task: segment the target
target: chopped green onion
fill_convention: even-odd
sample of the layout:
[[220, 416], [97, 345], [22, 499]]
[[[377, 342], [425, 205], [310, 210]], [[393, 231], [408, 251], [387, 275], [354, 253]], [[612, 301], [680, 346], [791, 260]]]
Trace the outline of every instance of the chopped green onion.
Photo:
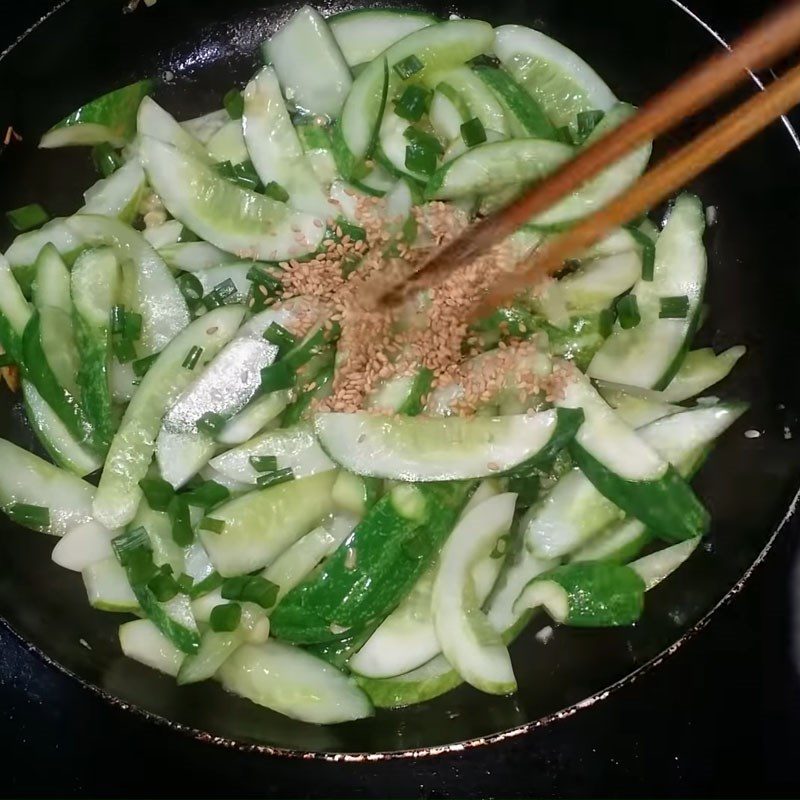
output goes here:
[[4, 354], [0, 354], [0, 368], [12, 366], [15, 366], [15, 362], [11, 356], [7, 353], [2, 353]]
[[251, 465], [257, 472], [264, 473], [277, 471], [278, 467], [277, 457], [273, 455], [269, 455], [265, 456], [254, 456], [249, 459]]
[[149, 536], [144, 527], [137, 527], [114, 538], [111, 543], [114, 552], [119, 562], [123, 567], [128, 565], [132, 557], [137, 553], [143, 551], [152, 552], [152, 548]]
[[[147, 586], [153, 594], [159, 603], [164, 603], [174, 598], [180, 592], [180, 586], [171, 573], [163, 569], [147, 582]], [[168, 565], [163, 566], [168, 568]]]
[[114, 305], [111, 310], [110, 319], [110, 323], [111, 333], [121, 335], [124, 333], [125, 325], [125, 318], [126, 314], [124, 305]]
[[133, 371], [135, 376], [140, 378], [145, 375], [156, 360], [160, 354], [156, 353], [134, 361], [132, 365]]
[[124, 315], [124, 321], [122, 337], [131, 341], [137, 341], [141, 336], [143, 319], [141, 314], [134, 312], [128, 312], [126, 311]]
[[460, 125], [461, 136], [467, 147], [472, 147], [483, 143], [487, 141], [487, 137], [485, 129], [482, 122], [477, 116]]
[[436, 171], [437, 165], [437, 157], [435, 152], [421, 147], [414, 143], [407, 145], [404, 161], [406, 168], [413, 172], [425, 175], [431, 175]]
[[616, 311], [618, 320], [622, 329], [630, 329], [639, 325], [641, 318], [636, 295], [632, 294], [628, 294], [619, 299], [616, 304]]
[[[282, 292], [283, 286], [280, 278], [267, 270], [257, 266], [251, 267], [246, 276], [249, 281], [253, 284], [253, 291], [255, 295], [262, 298], [269, 297], [276, 297]], [[265, 291], [259, 289], [263, 286]]]
[[567, 145], [574, 146], [575, 142], [573, 138], [572, 133], [568, 125], [564, 125], [557, 128], [555, 132], [556, 139]]
[[215, 632], [232, 632], [237, 628], [241, 620], [242, 610], [240, 605], [236, 603], [228, 603], [216, 606], [212, 609], [209, 620], [210, 627]]
[[257, 481], [258, 486], [262, 488], [266, 488], [274, 486], [293, 480], [295, 476], [292, 469], [288, 468], [279, 469], [272, 472], [266, 473], [258, 476]]
[[177, 282], [180, 290], [187, 302], [192, 303], [198, 301], [203, 298], [204, 290], [202, 284], [196, 276], [190, 273], [185, 273], [178, 278]]
[[659, 318], [665, 318], [685, 319], [688, 315], [689, 309], [689, 298], [685, 295], [678, 296], [660, 297], [660, 307]]
[[187, 369], [194, 370], [201, 357], [203, 352], [203, 348], [198, 346], [193, 346], [184, 360], [182, 366]]
[[198, 485], [190, 491], [182, 495], [185, 500], [190, 506], [202, 508], [207, 511], [216, 506], [230, 497], [230, 491], [224, 486], [213, 480], [207, 480]]
[[604, 116], [604, 112], [600, 110], [595, 109], [577, 113], [577, 125], [578, 133], [581, 143], [586, 140], [591, 133]]
[[598, 324], [598, 328], [600, 335], [604, 338], [608, 338], [612, 332], [615, 319], [615, 315], [612, 309], [606, 308], [599, 313]]
[[224, 95], [223, 102], [225, 108], [229, 116], [233, 120], [238, 120], [242, 118], [244, 110], [244, 99], [241, 91], [236, 89], [232, 89]]
[[411, 142], [417, 144], [426, 149], [434, 151], [437, 155], [441, 155], [444, 151], [442, 144], [435, 136], [412, 125], [407, 127], [404, 131], [404, 137]]
[[296, 377], [295, 373], [288, 368], [284, 359], [261, 369], [261, 390], [265, 393], [291, 388], [295, 383]]
[[517, 502], [521, 508], [528, 508], [534, 504], [538, 498], [540, 491], [540, 478], [536, 475], [526, 475], [510, 478], [508, 482], [508, 491], [513, 492], [517, 494]]
[[145, 478], [139, 481], [139, 486], [144, 494], [147, 503], [152, 510], [162, 512], [167, 511], [175, 493], [173, 486], [162, 478], [156, 477], [152, 478]]
[[172, 527], [172, 536], [175, 543], [182, 547], [190, 545], [194, 540], [194, 533], [192, 529], [189, 508], [189, 506], [185, 498], [179, 495], [175, 495], [169, 505], [168, 512]]
[[196, 424], [197, 429], [202, 433], [206, 434], [214, 438], [218, 435], [227, 423], [226, 418], [221, 414], [213, 412], [208, 412], [199, 418]]
[[655, 255], [655, 244], [651, 238], [634, 225], [629, 225], [625, 227], [642, 249], [642, 271], [641, 276], [643, 281], [652, 281], [654, 277]]
[[191, 595], [194, 587], [194, 579], [189, 575], [185, 573], [181, 573], [176, 580], [180, 592], [187, 595]]
[[481, 66], [498, 68], [502, 66], [501, 62], [496, 56], [492, 56], [485, 54], [481, 54], [466, 62], [471, 66]]
[[230, 297], [235, 297], [238, 291], [234, 281], [230, 278], [227, 279], [214, 286], [213, 292], [217, 294], [220, 299], [225, 303]]
[[233, 172], [236, 182], [242, 186], [252, 191], [257, 191], [261, 186], [261, 181], [251, 161], [248, 160], [233, 166]]
[[428, 108], [429, 103], [433, 93], [429, 90], [417, 85], [411, 85], [406, 88], [401, 96], [395, 103], [395, 111], [396, 115], [404, 119], [414, 122], [419, 121]]
[[6, 213], [7, 218], [14, 229], [20, 232], [24, 232], [35, 229], [40, 227], [50, 220], [50, 216], [40, 204], [31, 204], [13, 210]]
[[48, 508], [36, 505], [17, 503], [13, 503], [5, 508], [6, 514], [15, 522], [23, 526], [41, 529], [47, 529], [50, 525], [50, 512]]
[[424, 64], [417, 55], [413, 54], [394, 64], [394, 69], [401, 79], [406, 80], [419, 72], [424, 68]]
[[125, 338], [115, 337], [112, 343], [112, 349], [116, 357], [120, 364], [130, 363], [136, 359], [136, 351], [132, 340]]
[[266, 609], [271, 607], [276, 603], [279, 587], [275, 584], [261, 576], [245, 575], [226, 579], [223, 584], [221, 594], [223, 599], [254, 603]]
[[272, 322], [263, 334], [264, 339], [278, 347], [278, 351], [279, 357], [297, 345], [296, 337], [277, 322]]
[[[353, 223], [341, 217], [336, 220], [335, 227], [342, 231], [342, 239], [346, 236], [350, 237], [351, 241], [366, 241], [366, 232], [364, 228]], [[331, 238], [338, 238], [334, 233]]]
[[226, 161], [220, 162], [214, 165], [214, 168], [220, 176], [232, 182], [237, 182], [233, 164], [228, 160]]
[[194, 584], [191, 589], [190, 594], [193, 599], [201, 596], [215, 590], [223, 585], [225, 580], [218, 572], [213, 571], [200, 581]]
[[98, 171], [103, 177], [107, 178], [123, 165], [123, 161], [119, 155], [108, 142], [104, 142], [95, 146], [92, 151], [92, 159], [95, 166]]
[[217, 534], [221, 534], [225, 527], [225, 521], [211, 517], [204, 517], [199, 524], [199, 529], [209, 531]]
[[274, 181], [270, 181], [264, 186], [263, 193], [266, 196], [276, 201], [286, 203], [289, 198], [289, 194], [282, 185]]

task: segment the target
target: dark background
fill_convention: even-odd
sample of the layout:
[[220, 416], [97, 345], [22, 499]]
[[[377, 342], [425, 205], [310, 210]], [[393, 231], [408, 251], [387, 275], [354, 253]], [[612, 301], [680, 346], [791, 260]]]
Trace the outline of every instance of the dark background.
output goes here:
[[[782, 534], [742, 591], [713, 617], [709, 625], [660, 666], [606, 700], [529, 735], [487, 748], [423, 760], [367, 764], [306, 762], [233, 752], [194, 740], [110, 706], [55, 669], [46, 666], [0, 625], [0, 793], [6, 796], [58, 795], [121, 796], [416, 796], [508, 797], [513, 796], [799, 796], [796, 731], [800, 728], [800, 686], [792, 654], [794, 621], [792, 581], [800, 526], [796, 520]], [[761, 0], [692, 0], [690, 7], [728, 37], [769, 5]], [[0, 1], [0, 51], [53, 4], [44, 0]]]

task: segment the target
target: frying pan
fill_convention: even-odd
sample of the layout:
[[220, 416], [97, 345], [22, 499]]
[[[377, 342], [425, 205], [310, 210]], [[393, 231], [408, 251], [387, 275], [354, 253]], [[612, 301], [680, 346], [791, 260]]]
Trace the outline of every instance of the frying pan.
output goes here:
[[[548, 621], [537, 618], [511, 649], [520, 688], [516, 696], [496, 699], [464, 686], [430, 703], [398, 711], [379, 712], [372, 719], [325, 728], [295, 722], [228, 695], [212, 682], [187, 688], [120, 656], [116, 633], [121, 618], [90, 609], [79, 576], [57, 568], [49, 559], [52, 540], [19, 529], [4, 518], [0, 523], [0, 617], [44, 658], [114, 703], [212, 741], [291, 756], [358, 759], [381, 752], [386, 757], [432, 754], [456, 747], [488, 745], [575, 712], [638, 679], [708, 622], [711, 613], [734, 594], [792, 515], [800, 474], [800, 451], [790, 429], [800, 410], [800, 383], [796, 367], [800, 248], [796, 232], [800, 201], [784, 187], [800, 184], [800, 144], [789, 126], [780, 122], [691, 187], [716, 210], [717, 222], [708, 232], [710, 315], [697, 344], [721, 349], [744, 342], [749, 351], [730, 378], [713, 391], [717, 396], [749, 399], [752, 408], [720, 442], [694, 484], [711, 511], [714, 525], [704, 544], [678, 574], [648, 594], [645, 615], [636, 627], [618, 630], [558, 629], [545, 645], [534, 636]], [[148, 75], [160, 78], [156, 98], [180, 118], [219, 108], [224, 91], [247, 80], [259, 62], [258, 46], [297, 6], [249, 0], [161, 0], [153, 7], [121, 15], [121, 0], [65, 0], [0, 58], [0, 113], [25, 139], [0, 156], [0, 209], [41, 201], [52, 214], [71, 214], [81, 203], [80, 192], [96, 178], [85, 150], [36, 151], [37, 136], [80, 104], [110, 89]], [[592, 64], [621, 98], [639, 103], [718, 44], [699, 20], [675, 0], [580, 2], [502, 0], [489, 6], [470, 0], [452, 6], [435, 1], [423, 5], [393, 1], [392, 5], [422, 7], [444, 17], [453, 12], [499, 24], [514, 22], [537, 26], [574, 49]], [[39, 451], [14, 398], [0, 394], [0, 435]], [[327, 14], [353, 7], [333, 4], [321, 8]], [[657, 147], [656, 156], [676, 143], [669, 139]], [[12, 232], [2, 229], [0, 243], [5, 248]], [[758, 89], [752, 83], [738, 98]]]

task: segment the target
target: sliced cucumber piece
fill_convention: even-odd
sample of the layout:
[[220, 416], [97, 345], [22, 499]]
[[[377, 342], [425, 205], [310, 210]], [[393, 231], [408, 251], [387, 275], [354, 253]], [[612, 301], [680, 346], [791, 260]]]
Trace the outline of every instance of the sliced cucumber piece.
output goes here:
[[335, 39], [322, 16], [310, 6], [303, 6], [263, 46], [265, 60], [273, 65], [286, 95], [297, 108], [315, 114], [326, 115], [332, 119], [338, 117], [352, 84], [351, 73]]
[[217, 437], [218, 443], [226, 445], [238, 445], [246, 443], [260, 432], [270, 423], [277, 419], [290, 402], [291, 392], [287, 390], [272, 392], [255, 399], [227, 423]]
[[409, 143], [404, 134], [405, 130], [410, 127], [409, 121], [400, 117], [390, 108], [386, 108], [380, 127], [379, 138], [382, 155], [388, 160], [387, 167], [400, 175], [407, 175], [416, 180], [424, 183], [427, 179], [426, 175], [420, 172], [416, 172], [406, 167], [406, 149]]
[[433, 374], [427, 367], [422, 367], [412, 374], [397, 376], [385, 382], [366, 399], [366, 407], [392, 413], [410, 416], [415, 416], [421, 412], [425, 404], [424, 402], [431, 388]]
[[[667, 222], [657, 241], [653, 281], [640, 280], [633, 289], [642, 320], [635, 328], [623, 329], [618, 325], [591, 362], [587, 373], [595, 379], [658, 390], [666, 388], [681, 366], [696, 326], [706, 279], [707, 259], [702, 240], [705, 223], [703, 206], [697, 197], [685, 193], [677, 199]], [[661, 297], [686, 296], [689, 310], [684, 318], [663, 318], [659, 317]]]
[[640, 558], [630, 563], [629, 567], [640, 577], [648, 591], [666, 578], [688, 559], [700, 542], [700, 537], [692, 538]]
[[471, 69], [466, 66], [460, 66], [455, 68], [439, 73], [429, 79], [429, 83], [437, 85], [443, 82], [457, 94], [463, 106], [467, 109], [467, 119], [478, 117], [486, 130], [493, 130], [501, 134], [506, 138], [509, 134], [509, 127], [503, 107], [487, 84]]
[[230, 120], [207, 142], [208, 155], [215, 161], [220, 163], [227, 162], [233, 165], [241, 164], [251, 157], [244, 137], [242, 120]]
[[112, 528], [123, 526], [133, 519], [142, 496], [138, 483], [146, 474], [155, 450], [155, 441], [164, 413], [193, 378], [194, 372], [183, 365], [192, 348], [201, 348], [203, 361], [210, 360], [235, 334], [245, 311], [239, 306], [226, 306], [214, 310], [192, 323], [174, 339], [160, 355], [145, 376], [126, 411], [111, 446], [95, 500], [94, 508], [97, 519]]
[[150, 137], [189, 154], [209, 164], [211, 159], [205, 146], [198, 141], [165, 110], [150, 97], [143, 100], [139, 108], [137, 123], [139, 137]]
[[125, 571], [113, 556], [112, 556], [88, 566], [82, 571], [82, 575], [89, 602], [92, 607], [103, 611], [127, 613], [135, 613], [139, 611], [138, 602], [131, 588]]
[[53, 549], [51, 557], [54, 562], [60, 566], [75, 571], [81, 571], [92, 564], [106, 559], [113, 556], [111, 541], [119, 532], [109, 530], [95, 521], [90, 521], [71, 528], [57, 543]]
[[746, 351], [745, 346], [734, 346], [719, 354], [715, 354], [712, 348], [704, 348], [689, 352], [685, 356], [678, 371], [666, 387], [658, 394], [661, 400], [671, 403], [678, 403], [693, 397], [703, 392], [726, 377]]
[[378, 679], [362, 677], [357, 678], [358, 684], [366, 693], [376, 708], [400, 708], [425, 702], [446, 693], [463, 682], [461, 676], [451, 667], [444, 655], [439, 655], [426, 664], [410, 672], [390, 678]]
[[439, 167], [426, 185], [425, 196], [429, 199], [451, 199], [476, 194], [492, 193], [507, 186], [539, 180], [572, 157], [574, 148], [559, 142], [540, 139], [516, 139], [479, 145]]
[[119, 627], [119, 638], [122, 651], [126, 656], [143, 664], [173, 677], [177, 677], [179, 671], [186, 654], [177, 648], [150, 620], [142, 619], [125, 623]]
[[[438, 138], [448, 142], [452, 142], [460, 137], [461, 125], [468, 120], [468, 111], [465, 107], [462, 111], [461, 102], [455, 102], [451, 98], [450, 93], [446, 91], [447, 87], [440, 85], [435, 90], [429, 109], [429, 120]], [[456, 97], [457, 101], [461, 99]]]
[[296, 126], [297, 131], [306, 159], [318, 181], [325, 187], [329, 187], [338, 178], [338, 170], [333, 153], [330, 135], [327, 129], [315, 123], [304, 123]]
[[352, 67], [370, 62], [389, 47], [409, 34], [438, 22], [436, 17], [413, 10], [356, 9], [337, 14], [327, 20], [328, 25], [348, 65]]
[[596, 109], [607, 111], [617, 100], [608, 87], [591, 67], [576, 54], [563, 45], [540, 32], [520, 25], [502, 25], [495, 30], [494, 52], [509, 72], [532, 96], [541, 106], [556, 126], [574, 124], [577, 113]]
[[294, 480], [236, 498], [214, 510], [213, 517], [225, 522], [221, 534], [200, 530], [200, 537], [215, 568], [224, 576], [244, 574], [268, 565], [297, 540], [311, 530], [326, 515], [333, 511], [331, 492], [336, 475], [335, 471], [328, 471], [310, 477]]
[[513, 518], [517, 494], [505, 493], [488, 499], [465, 514], [443, 546], [440, 566], [434, 584], [432, 602], [435, 630], [444, 655], [464, 680], [479, 689], [494, 694], [507, 694], [516, 690], [516, 683], [509, 655], [499, 633], [493, 629], [475, 597], [475, 589], [471, 576], [472, 569], [477, 561], [491, 552], [500, 537], [509, 531]]
[[139, 204], [145, 192], [146, 181], [143, 169], [138, 162], [133, 160], [126, 163], [111, 175], [96, 182], [84, 194], [85, 205], [77, 212], [81, 214], [95, 214], [117, 218], [126, 223], [132, 224], [138, 213]]
[[5, 258], [0, 255], [0, 344], [16, 363], [22, 363], [22, 336], [32, 314], [32, 310], [25, 298], [20, 287]]
[[289, 195], [288, 204], [299, 210], [326, 219], [336, 215], [305, 155], [303, 148], [287, 111], [274, 68], [264, 66], [248, 84], [244, 92], [244, 114], [242, 122], [247, 149], [253, 164], [261, 180], [265, 185], [272, 181], [279, 183]]
[[449, 417], [445, 418], [419, 417], [382, 417], [366, 412], [317, 414], [315, 429], [322, 446], [335, 461], [356, 474], [407, 481], [461, 480], [502, 474], [526, 469], [548, 459], [571, 439], [581, 422], [580, 416], [558, 414], [551, 410], [530, 415], [526, 414], [499, 417]]
[[154, 227], [146, 228], [142, 231], [143, 236], [154, 249], [158, 250], [178, 243], [183, 233], [184, 229], [183, 225], [178, 220], [170, 220], [160, 225]]
[[214, 135], [231, 120], [230, 116], [226, 109], [219, 109], [195, 118], [183, 121], [180, 124], [191, 136], [202, 144], [207, 144]]
[[245, 639], [242, 631], [237, 629], [229, 633], [217, 632], [209, 629], [203, 634], [198, 652], [188, 656], [182, 663], [177, 676], [177, 684], [186, 685], [210, 679], [240, 646], [244, 644]]
[[640, 395], [623, 387], [615, 385], [598, 382], [598, 388], [603, 398], [616, 412], [621, 419], [633, 428], [638, 428], [670, 414], [685, 410], [681, 406], [669, 404], [653, 398]]
[[626, 519], [621, 522], [610, 526], [571, 554], [569, 558], [570, 562], [587, 561], [611, 561], [617, 563], [626, 563], [638, 554], [641, 550], [652, 538], [645, 525], [636, 519]]
[[246, 645], [238, 649], [220, 668], [219, 677], [225, 689], [265, 707], [270, 708], [291, 718], [318, 724], [332, 724], [372, 716], [372, 706], [364, 693], [346, 676], [327, 663], [298, 648], [272, 640], [263, 645]]
[[292, 211], [284, 204], [242, 188], [220, 176], [200, 160], [149, 137], [143, 137], [141, 148], [143, 161], [149, 180], [172, 215], [204, 239], [218, 247], [242, 258], [273, 261], [297, 257], [315, 251], [322, 240], [325, 229], [318, 218], [308, 214]]
[[26, 414], [30, 424], [39, 441], [57, 465], [81, 477], [88, 475], [98, 470], [103, 464], [102, 458], [79, 442], [75, 438], [59, 417], [44, 400], [31, 382], [23, 379], [22, 383], [23, 397]]
[[179, 242], [159, 249], [159, 254], [169, 267], [194, 273], [206, 271], [225, 264], [240, 263], [236, 256], [218, 248], [206, 242]]
[[188, 324], [190, 317], [186, 302], [173, 276], [158, 254], [146, 241], [140, 233], [118, 221], [107, 217], [95, 215], [78, 215], [69, 220], [68, 225], [85, 243], [92, 247], [111, 246], [119, 264], [130, 263], [134, 298], [135, 310], [142, 315], [142, 332], [138, 344], [140, 357], [162, 351]]

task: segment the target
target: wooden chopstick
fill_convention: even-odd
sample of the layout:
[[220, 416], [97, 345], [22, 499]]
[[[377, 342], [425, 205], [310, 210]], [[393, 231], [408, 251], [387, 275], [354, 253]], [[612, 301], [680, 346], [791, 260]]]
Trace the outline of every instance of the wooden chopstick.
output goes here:
[[800, 42], [800, 2], [794, 0], [790, 5], [768, 16], [738, 40], [729, 51], [714, 55], [645, 104], [635, 115], [612, 132], [581, 152], [545, 180], [502, 209], [470, 227], [460, 236], [445, 246], [401, 283], [385, 292], [379, 299], [380, 304], [393, 307], [419, 289], [440, 282], [459, 267], [472, 261], [512, 233], [537, 214], [546, 210], [590, 178], [635, 148], [673, 128], [745, 79], [748, 72], [768, 65], [787, 53]]
[[742, 105], [646, 173], [627, 191], [565, 233], [544, 242], [534, 253], [525, 271], [516, 271], [505, 276], [483, 299], [472, 315], [473, 320], [487, 314], [524, 288], [533, 285], [545, 275], [562, 267], [564, 261], [594, 243], [613, 228], [638, 216], [668, 197], [711, 165], [728, 154], [794, 106], [800, 102], [800, 66], [796, 66], [785, 75]]

